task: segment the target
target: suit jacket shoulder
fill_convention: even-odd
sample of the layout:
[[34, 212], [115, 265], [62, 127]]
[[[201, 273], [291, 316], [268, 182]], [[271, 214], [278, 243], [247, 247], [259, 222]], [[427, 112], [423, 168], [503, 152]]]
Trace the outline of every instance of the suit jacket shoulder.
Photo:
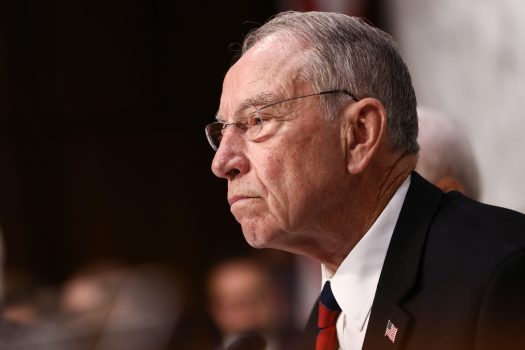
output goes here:
[[[445, 194], [422, 178], [417, 173], [413, 173], [411, 184], [392, 238], [381, 275], [363, 348], [368, 349], [459, 349], [520, 348], [525, 343], [522, 332], [512, 332], [525, 324], [518, 316], [525, 311], [525, 304], [522, 300], [525, 295], [525, 216], [507, 209], [499, 208], [475, 202], [456, 192]], [[389, 323], [396, 329], [394, 338], [386, 336], [386, 328]], [[506, 347], [493, 346], [504, 343]]]

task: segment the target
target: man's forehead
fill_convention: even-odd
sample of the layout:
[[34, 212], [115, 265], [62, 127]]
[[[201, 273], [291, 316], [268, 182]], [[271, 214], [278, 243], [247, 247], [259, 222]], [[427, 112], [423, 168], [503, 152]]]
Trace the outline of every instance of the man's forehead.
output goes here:
[[275, 37], [269, 40], [264, 39], [249, 50], [230, 68], [224, 80], [221, 101], [221, 113], [236, 113], [240, 109], [250, 106], [272, 102], [277, 99], [291, 96], [305, 84], [299, 79], [304, 62], [304, 49], [297, 44], [286, 45], [283, 41], [277, 41]]
[[274, 34], [262, 39], [251, 47], [234, 65], [230, 70], [241, 69], [247, 69], [256, 74], [268, 74], [280, 72], [297, 71], [301, 66], [305, 58], [305, 50], [304, 46], [288, 37], [279, 36], [278, 34]]

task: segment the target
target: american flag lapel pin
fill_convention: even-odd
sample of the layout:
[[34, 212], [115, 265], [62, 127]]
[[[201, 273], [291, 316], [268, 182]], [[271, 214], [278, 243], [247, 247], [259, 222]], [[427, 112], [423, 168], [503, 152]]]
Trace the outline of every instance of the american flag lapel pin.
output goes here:
[[385, 336], [393, 343], [395, 342], [395, 340], [398, 329], [391, 321], [392, 320], [388, 320], [388, 321], [385, 332]]

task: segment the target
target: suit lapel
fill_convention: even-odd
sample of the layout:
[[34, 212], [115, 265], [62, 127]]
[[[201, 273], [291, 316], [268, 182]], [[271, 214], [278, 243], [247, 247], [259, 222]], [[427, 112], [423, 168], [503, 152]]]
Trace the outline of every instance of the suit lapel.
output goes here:
[[[411, 184], [401, 210], [384, 263], [372, 309], [363, 347], [364, 350], [401, 349], [403, 339], [409, 336], [409, 330], [410, 316], [399, 306], [407, 294], [415, 284], [422, 252], [428, 230], [440, 203], [443, 193], [413, 171], [411, 180]], [[393, 340], [385, 334], [389, 321], [397, 330]]]
[[[397, 350], [401, 349], [402, 341], [409, 327], [410, 316], [400, 307], [390, 299], [381, 293], [376, 293], [372, 312], [364, 342], [363, 349], [384, 350]], [[391, 333], [386, 333], [388, 329]]]

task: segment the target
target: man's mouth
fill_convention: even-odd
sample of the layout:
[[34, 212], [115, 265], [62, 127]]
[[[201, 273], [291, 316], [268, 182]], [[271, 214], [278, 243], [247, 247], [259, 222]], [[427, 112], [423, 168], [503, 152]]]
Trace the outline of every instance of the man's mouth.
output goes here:
[[254, 196], [236, 195], [235, 195], [228, 198], [228, 202], [230, 206], [239, 201], [249, 199], [255, 198]]

